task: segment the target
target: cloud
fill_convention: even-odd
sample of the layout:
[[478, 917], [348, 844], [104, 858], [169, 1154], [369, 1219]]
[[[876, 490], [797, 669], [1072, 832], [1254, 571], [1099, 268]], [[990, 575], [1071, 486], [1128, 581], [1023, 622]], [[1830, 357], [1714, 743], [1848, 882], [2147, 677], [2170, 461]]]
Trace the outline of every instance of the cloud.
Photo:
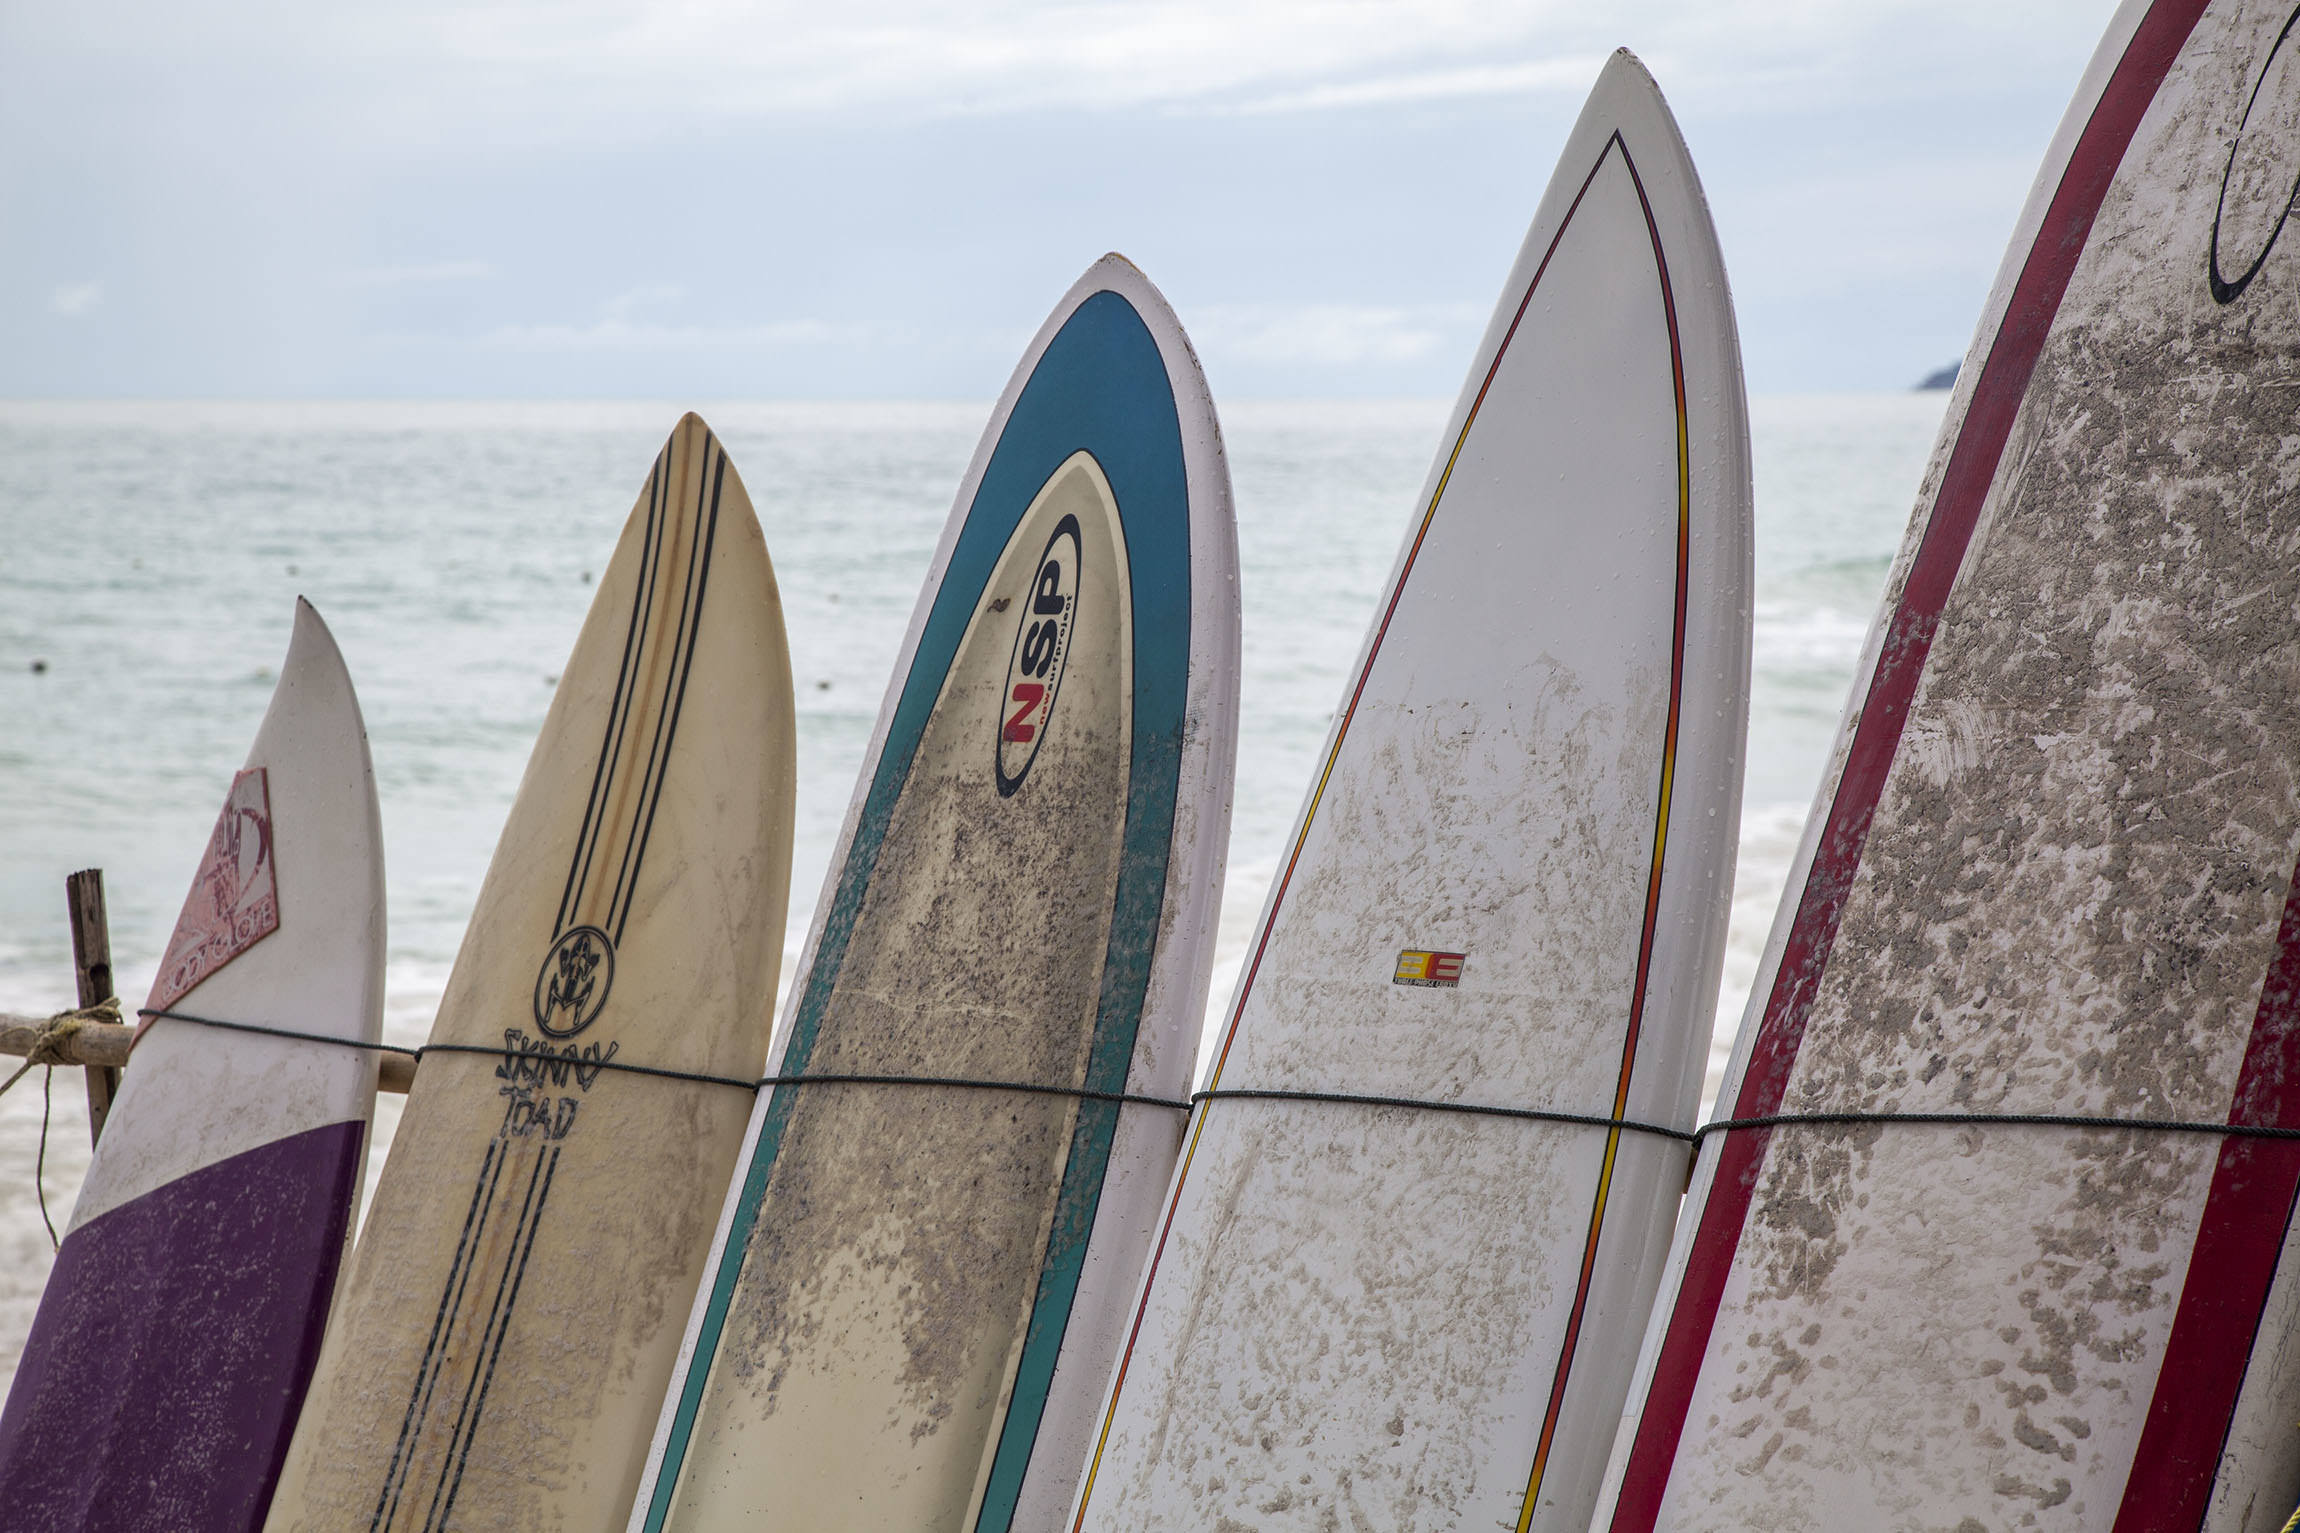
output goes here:
[[396, 287], [446, 284], [490, 279], [496, 275], [490, 263], [472, 260], [458, 260], [409, 265], [361, 269], [342, 273], [340, 279], [346, 285], [373, 287]]
[[[103, 297], [39, 283], [22, 299], [46, 352], [0, 347], [0, 393], [113, 375], [251, 381], [276, 364], [211, 334], [276, 336], [281, 380], [368, 377], [338, 357], [357, 335], [399, 365], [446, 345], [545, 391], [647, 362], [799, 379], [787, 387], [992, 388], [1013, 347], [977, 335], [1032, 327], [1070, 259], [1117, 241], [1146, 256], [1188, 311], [1209, 357], [1271, 389], [1450, 388], [1582, 89], [1615, 44], [1632, 45], [1660, 79], [1699, 159], [1734, 277], [1754, 380], [1767, 387], [1910, 378], [1958, 349], [2044, 141], [2116, 0], [1069, 0], [879, 0], [848, 8], [789, 0], [365, 0], [359, 7], [283, 6], [276, 0], [82, 0], [0, 13], [0, 173], [31, 178], [29, 269], [83, 275], [91, 209], [102, 209], [106, 280], [160, 321], [117, 356], [73, 343], [101, 321], [64, 322]], [[86, 173], [47, 178], [42, 145], [84, 150]], [[308, 385], [210, 380], [197, 387], [244, 390]], [[634, 283], [668, 271], [688, 290]], [[665, 246], [654, 218], [685, 219]]]
[[1362, 108], [1469, 98], [1585, 90], [1603, 65], [1604, 56], [1574, 56], [1505, 65], [1485, 65], [1419, 72], [1324, 84], [1248, 100], [1231, 109], [1241, 115]]
[[430, 8], [428, 3], [400, 10], [391, 25], [427, 37], [430, 56], [548, 121], [556, 104], [587, 112], [607, 106], [723, 116], [880, 109], [905, 118], [1059, 110], [1237, 111], [1383, 107], [1585, 85], [1613, 47], [1628, 43], [1665, 70], [1664, 85], [1702, 89], [1756, 111], [1777, 110], [1781, 86], [1859, 95], [1980, 82], [2019, 64], [2037, 38], [2098, 35], [2108, 0], [1827, 0], [1632, 0], [1601, 7], [1561, 0], [1120, 0], [1086, 5], [1057, 0], [891, 0], [853, 9], [787, 0], [644, 0], [566, 5], [520, 0]]
[[[1743, 188], [1726, 214], [1741, 253], [1750, 258], [1734, 287], [1744, 300], [1761, 294], [1786, 299], [1849, 291], [1882, 277], [1901, 283], [1978, 256], [1984, 273], [2004, 234], [2009, 211], [2018, 208], [2037, 170], [2032, 156], [2010, 151], [1941, 150], [1928, 158], [1875, 162], [1851, 169], [1828, 163], [1804, 166], [1759, 185]], [[1858, 252], [1857, 260], [1840, 259], [1841, 252]]]
[[884, 338], [874, 327], [807, 319], [721, 325], [673, 322], [645, 317], [646, 312], [678, 304], [686, 296], [683, 285], [658, 281], [628, 289], [603, 301], [595, 320], [499, 326], [480, 337], [480, 345], [496, 349], [551, 352], [602, 351], [715, 351], [771, 349], [838, 344], [854, 345]]
[[882, 0], [857, 8], [805, 0], [397, 0], [284, 13], [268, 0], [222, 0], [183, 14], [129, 0], [90, 0], [27, 13], [18, 43], [40, 55], [138, 61], [144, 72], [229, 80], [256, 122], [274, 122], [281, 108], [347, 135], [438, 147], [637, 139], [697, 122], [862, 112], [893, 121], [1054, 111], [1210, 113], [1394, 109], [1454, 99], [1548, 92], [1586, 83], [1614, 45], [1635, 46], [1673, 94], [1756, 113], [1836, 101], [1920, 100], [1947, 91], [2025, 87], [2036, 56], [2097, 35], [2110, 0], [1625, 0], [1605, 7], [1569, 0], [1055, 0]]
[[90, 281], [57, 286], [49, 294], [48, 307], [53, 314], [68, 318], [78, 317], [96, 308], [103, 300], [103, 288], [99, 282]]
[[652, 3], [572, 5], [509, 2], [403, 11], [395, 23], [426, 35], [435, 60], [523, 94], [548, 80], [558, 101], [596, 107], [607, 93], [631, 107], [665, 107], [673, 91], [683, 111], [739, 116], [891, 107], [904, 117], [1082, 108], [1099, 111], [1150, 106], [1227, 106], [1235, 97], [1312, 89], [1337, 74], [1490, 58], [1497, 48], [1523, 56], [1537, 42], [1540, 15], [1564, 8], [1561, 0], [1505, 6], [1472, 0], [1429, 0], [1410, 11], [1371, 0], [1137, 0], [1085, 6], [1056, 0], [890, 0], [851, 10], [785, 0], [656, 0]]
[[1476, 323], [1481, 315], [1469, 306], [1388, 307], [1368, 305], [1324, 304], [1299, 306], [1230, 305], [1209, 307], [1192, 315], [1192, 332], [1210, 360], [1291, 366], [1312, 365], [1394, 364], [1420, 361]]
[[684, 295], [684, 289], [676, 283], [652, 283], [628, 290], [609, 299], [601, 306], [605, 321], [617, 323], [627, 321], [634, 312], [641, 309], [678, 302]]
[[721, 326], [656, 324], [609, 316], [587, 324], [543, 324], [498, 327], [480, 339], [489, 348], [528, 351], [714, 351], [780, 348], [857, 342], [870, 338], [866, 328], [808, 320]]

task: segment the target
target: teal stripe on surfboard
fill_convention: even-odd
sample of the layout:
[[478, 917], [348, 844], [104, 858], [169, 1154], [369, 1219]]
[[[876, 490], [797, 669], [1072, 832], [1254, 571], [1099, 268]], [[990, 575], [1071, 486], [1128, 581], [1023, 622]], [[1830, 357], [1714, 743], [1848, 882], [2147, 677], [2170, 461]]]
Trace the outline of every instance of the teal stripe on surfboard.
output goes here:
[[[984, 472], [918, 640], [803, 989], [781, 1071], [805, 1072], [890, 823], [959, 643], [1005, 547], [1039, 490], [1075, 452], [1091, 453], [1112, 489], [1126, 546], [1132, 614], [1132, 719], [1127, 808], [1112, 923], [1085, 1083], [1092, 1090], [1124, 1090], [1148, 989], [1175, 819], [1192, 637], [1189, 497], [1179, 417], [1171, 383], [1155, 338], [1126, 298], [1105, 290], [1085, 299], [1053, 337], [1022, 388]], [[975, 1533], [1004, 1533], [1011, 1521], [1083, 1269], [1120, 1110], [1116, 1103], [1081, 1102], [1019, 1365]], [[648, 1533], [662, 1529], [672, 1502], [756, 1219], [796, 1094], [778, 1089], [769, 1101], [711, 1289], [646, 1515]]]

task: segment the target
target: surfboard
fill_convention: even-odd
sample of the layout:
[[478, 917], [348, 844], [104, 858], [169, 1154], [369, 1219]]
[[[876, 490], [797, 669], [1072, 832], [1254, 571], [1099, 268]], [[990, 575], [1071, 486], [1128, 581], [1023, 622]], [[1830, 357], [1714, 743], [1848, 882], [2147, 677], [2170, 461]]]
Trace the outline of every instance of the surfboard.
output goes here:
[[208, 1027], [191, 1016], [372, 1044], [380, 1037], [385, 924], [382, 840], [372, 767], [356, 695], [333, 638], [313, 607], [299, 600], [274, 695], [242, 769], [234, 776], [147, 1000], [148, 1015], [84, 1180], [0, 1419], [0, 1521], [20, 1528], [248, 1530], [261, 1525], [317, 1357], [345, 1251], [364, 1163], [378, 1055], [356, 1048]]
[[1945, 1114], [1949, 1123], [1781, 1124], [1706, 1140], [1597, 1525], [1617, 1533], [1747, 1526], [2104, 1529], [2269, 1528], [2300, 1493], [2300, 1283], [2289, 1231], [2300, 1145], [2207, 1132], [1955, 1120], [1981, 1114], [2300, 1126], [2300, 659], [2290, 634], [2300, 599], [2300, 504], [2292, 497], [2292, 389], [2300, 380], [2300, 248], [2285, 242], [2300, 144], [2300, 50], [2292, 6], [2136, 0], [2118, 11], [2045, 158], [1965, 362], [1762, 964], [1720, 1100], [1719, 1116]]
[[631, 1527], [650, 1529], [904, 1528], [999, 1533], [1060, 1518], [1179, 1139], [1182, 1112], [1149, 1099], [1181, 1097], [1208, 987], [1235, 753], [1238, 641], [1235, 534], [1216, 416], [1183, 332], [1156, 289], [1121, 257], [1091, 266], [1046, 320], [1000, 399], [960, 489], [897, 661], [778, 1038], [775, 1086], [762, 1095]]
[[[1611, 1122], [1690, 1129], [1720, 969], [1735, 849], [1750, 644], [1751, 490], [1742, 378], [1724, 270], [1691, 161], [1651, 77], [1624, 51], [1606, 64], [1562, 154], [1475, 358], [1350, 679], [1235, 992], [1068, 1527], [1093, 1530], [1583, 1528], [1618, 1415], [1688, 1159], [1681, 1140]], [[1510, 1117], [1476, 1108], [1577, 1115], [1578, 1123]]]
[[564, 670], [483, 885], [365, 1224], [268, 1525], [281, 1530], [606, 1530], [622, 1526], [739, 1145], [769, 1038], [787, 896], [794, 776], [792, 686], [778, 592], [758, 520], [723, 447], [691, 413], [672, 432], [631, 512]]

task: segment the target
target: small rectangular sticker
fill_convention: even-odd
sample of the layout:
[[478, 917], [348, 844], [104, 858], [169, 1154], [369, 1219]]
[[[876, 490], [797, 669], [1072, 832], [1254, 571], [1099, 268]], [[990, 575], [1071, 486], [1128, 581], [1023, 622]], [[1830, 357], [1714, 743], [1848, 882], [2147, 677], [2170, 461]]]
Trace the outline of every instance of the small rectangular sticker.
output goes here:
[[1399, 952], [1392, 982], [1402, 985], [1437, 988], [1454, 988], [1458, 986], [1465, 957], [1464, 953], [1409, 949]]

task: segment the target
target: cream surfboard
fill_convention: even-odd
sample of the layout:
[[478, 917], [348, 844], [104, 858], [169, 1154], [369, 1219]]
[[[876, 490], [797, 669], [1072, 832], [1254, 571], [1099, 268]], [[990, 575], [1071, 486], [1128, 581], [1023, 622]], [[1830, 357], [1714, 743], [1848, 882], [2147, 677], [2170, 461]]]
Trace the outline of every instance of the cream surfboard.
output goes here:
[[2300, 1144], [2199, 1132], [1955, 1120], [2023, 1116], [2300, 1126], [2300, 648], [2300, 499], [2293, 494], [2293, 392], [2300, 383], [2300, 248], [2288, 226], [2300, 143], [2300, 45], [2293, 4], [2136, 0], [2119, 10], [2048, 153], [1966, 360], [1750, 1002], [1719, 1104], [1720, 1116], [1942, 1114], [1949, 1122], [1785, 1123], [1706, 1141], [1596, 1527], [1631, 1533], [1660, 1528], [2272, 1529], [2300, 1491], [2300, 1267], [2288, 1233]]
[[[1644, 68], [1623, 52], [1607, 63], [1570, 138], [1479, 350], [1346, 692], [1230, 1010], [1070, 1525], [1093, 1530], [1582, 1528], [1618, 1413], [1688, 1159], [1680, 1139], [1604, 1126], [1607, 1121], [1690, 1128], [1718, 981], [1734, 855], [1749, 663], [1750, 477], [1737, 342], [1719, 254], [1691, 162]], [[1366, 1097], [1580, 1115], [1578, 1124], [1368, 1103]]]
[[[338, 649], [318, 613], [300, 600], [280, 678], [245, 765], [234, 779], [146, 1003], [147, 1018], [85, 1179], [0, 1420], [0, 1524], [109, 1533], [158, 1528], [249, 1530], [260, 1526], [321, 1345], [360, 1187], [376, 1074], [381, 1020], [385, 921], [382, 842], [373, 774], [359, 707]], [[196, 1018], [338, 1038], [351, 1047], [202, 1025]]]
[[[760, 528], [724, 449], [692, 414], [674, 430], [632, 512], [565, 669], [481, 892], [367, 1221], [268, 1525], [281, 1530], [583, 1530], [621, 1527], [738, 1147], [768, 1042], [787, 890], [794, 768], [791, 686], [779, 598]], [[729, 1085], [639, 1073], [646, 1068], [730, 1078]]]
[[1239, 610], [1228, 483], [1212, 406], [1182, 330], [1143, 275], [1114, 255], [1091, 267], [1046, 321], [997, 406], [941, 541], [886, 697], [778, 1042], [778, 1076], [961, 1077], [983, 1085], [784, 1083], [763, 1094], [632, 1528], [1002, 1530], [1053, 1525], [1066, 1502], [1180, 1135], [1180, 1111], [1112, 1096], [1180, 1097], [1203, 1010], [1226, 839], [1235, 734]]

